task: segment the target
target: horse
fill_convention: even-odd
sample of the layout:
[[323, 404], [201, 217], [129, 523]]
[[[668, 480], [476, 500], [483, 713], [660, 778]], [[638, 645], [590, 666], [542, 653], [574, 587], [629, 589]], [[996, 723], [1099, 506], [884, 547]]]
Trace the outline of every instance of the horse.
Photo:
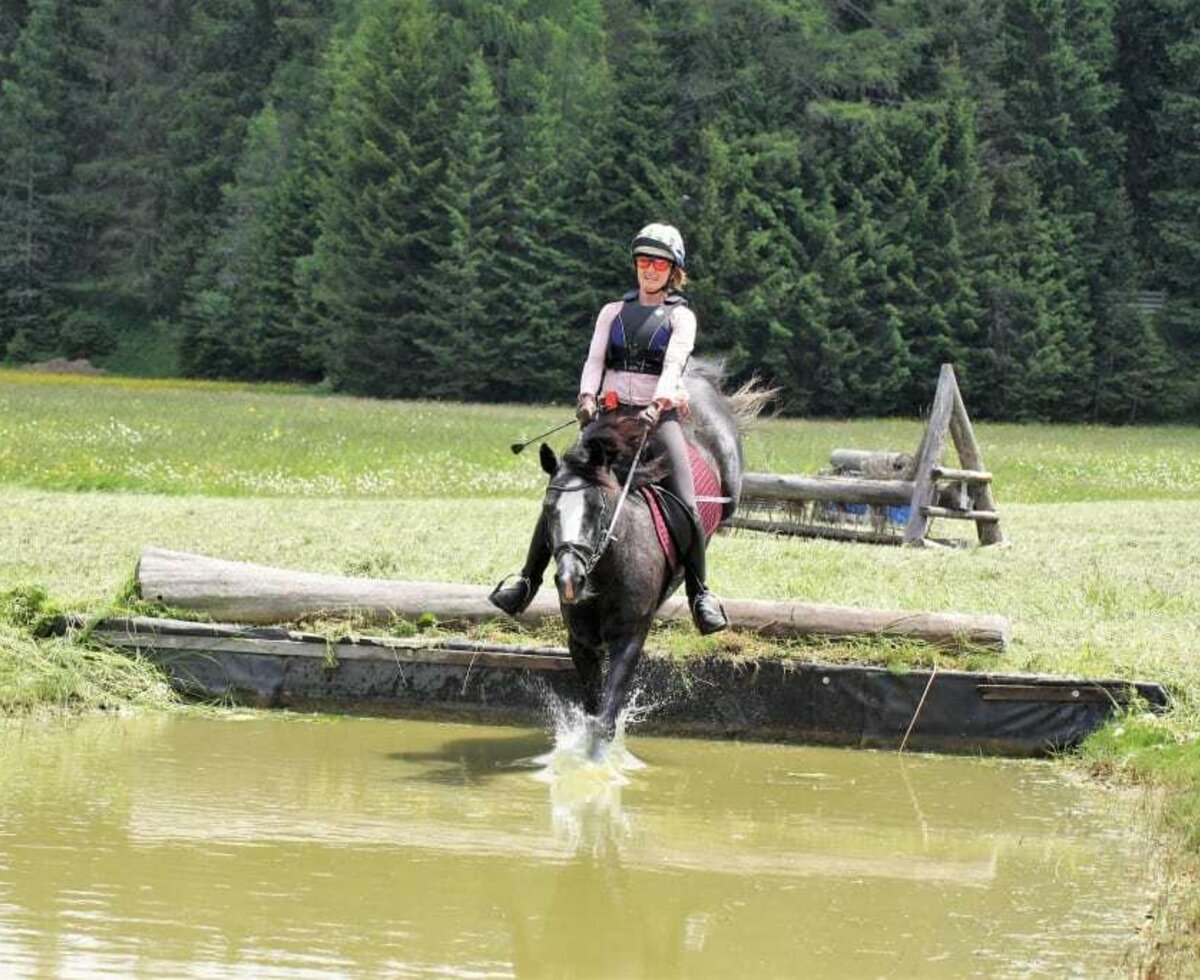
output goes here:
[[[646, 455], [633, 470], [628, 496], [616, 511], [644, 430], [637, 419], [607, 412], [584, 428], [574, 446], [560, 460], [545, 443], [539, 448], [542, 467], [550, 477], [543, 501], [543, 512], [556, 566], [555, 583], [569, 639], [569, 650], [581, 687], [594, 751], [611, 740], [656, 610], [682, 582], [683, 569], [672, 567], [660, 544], [650, 503], [638, 490], [661, 479], [667, 462], [663, 456]], [[745, 423], [756, 415], [772, 394], [752, 380], [730, 396], [720, 392], [720, 366], [694, 361], [685, 375], [690, 414], [683, 426], [690, 445], [719, 476], [725, 497], [722, 516], [726, 519], [736, 510], [744, 464], [741, 434]], [[617, 522], [610, 537], [605, 536], [616, 514]], [[606, 650], [609, 670], [602, 669]]]

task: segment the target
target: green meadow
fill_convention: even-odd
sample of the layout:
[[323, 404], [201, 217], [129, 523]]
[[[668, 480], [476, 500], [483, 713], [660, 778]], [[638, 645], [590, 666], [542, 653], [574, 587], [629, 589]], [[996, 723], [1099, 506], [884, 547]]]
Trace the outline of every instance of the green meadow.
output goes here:
[[[534, 449], [515, 456], [509, 446], [570, 417], [570, 406], [493, 406], [352, 399], [303, 388], [46, 375], [0, 370], [0, 594], [26, 595], [37, 586], [57, 608], [98, 614], [122, 601], [142, 547], [151, 545], [328, 573], [490, 583], [519, 567], [544, 482]], [[1004, 654], [958, 654], [867, 640], [850, 643], [793, 643], [781, 649], [731, 634], [701, 639], [683, 628], [653, 633], [650, 647], [676, 657], [699, 651], [877, 662], [900, 668], [914, 664], [1155, 680], [1169, 686], [1176, 708], [1165, 721], [1133, 714], [1092, 740], [1081, 755], [1096, 772], [1142, 779], [1164, 793], [1164, 819], [1178, 845], [1176, 883], [1200, 847], [1200, 657], [1197, 653], [1200, 590], [1200, 431], [1191, 428], [998, 425], [975, 421], [1010, 546], [1002, 549], [901, 549], [736, 533], [717, 536], [710, 552], [711, 581], [720, 594], [890, 608], [999, 613], [1013, 622], [1014, 645]], [[153, 677], [129, 679], [92, 650], [70, 679], [70, 643], [35, 639], [16, 615], [0, 633], [0, 707], [21, 712], [40, 702], [92, 705], [120, 702], [123, 683], [137, 703], [158, 703]], [[769, 418], [758, 421], [745, 440], [748, 467], [759, 471], [816, 473], [835, 447], [914, 450], [923, 428], [917, 419], [848, 421]], [[1163, 950], [1193, 948], [1200, 914], [1195, 888], [1173, 887]], [[549, 438], [557, 449], [570, 443], [570, 429]]]

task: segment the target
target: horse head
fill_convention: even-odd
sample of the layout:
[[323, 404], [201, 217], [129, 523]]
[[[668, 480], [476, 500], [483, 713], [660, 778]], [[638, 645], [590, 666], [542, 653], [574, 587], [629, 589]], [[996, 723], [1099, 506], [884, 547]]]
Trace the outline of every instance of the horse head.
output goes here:
[[541, 446], [540, 461], [550, 478], [543, 502], [545, 521], [556, 565], [555, 581], [561, 603], [572, 606], [583, 598], [588, 576], [602, 557], [613, 504], [620, 491], [620, 483], [613, 466], [629, 454], [630, 440], [636, 438], [636, 429], [628, 419], [607, 419], [588, 425], [575, 445], [560, 461], [548, 446]]

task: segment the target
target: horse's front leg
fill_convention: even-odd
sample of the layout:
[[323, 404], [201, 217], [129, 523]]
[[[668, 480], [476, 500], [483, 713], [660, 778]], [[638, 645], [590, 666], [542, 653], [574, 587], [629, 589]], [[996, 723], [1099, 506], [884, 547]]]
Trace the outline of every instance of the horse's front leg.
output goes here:
[[574, 615], [567, 616], [569, 650], [582, 690], [582, 704], [586, 714], [594, 716], [599, 709], [603, 677], [603, 665], [602, 661], [603, 647], [598, 625], [576, 611]]
[[610, 660], [597, 720], [604, 738], [611, 739], [615, 732], [617, 717], [626, 700], [627, 689], [639, 661], [648, 630], [644, 627], [631, 633], [619, 635], [609, 643]]

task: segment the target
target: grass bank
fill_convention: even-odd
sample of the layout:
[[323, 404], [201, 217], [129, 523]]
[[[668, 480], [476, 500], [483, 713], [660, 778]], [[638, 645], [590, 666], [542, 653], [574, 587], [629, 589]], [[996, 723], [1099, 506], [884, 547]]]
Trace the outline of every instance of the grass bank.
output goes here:
[[[330, 396], [307, 389], [171, 381], [45, 376], [0, 371], [0, 591], [35, 582], [72, 609], [100, 611], [119, 594], [144, 544], [324, 572], [490, 583], [519, 565], [544, 480], [532, 453], [514, 457], [507, 446], [569, 417], [568, 406], [469, 406], [435, 403], [385, 403]], [[1000, 613], [1014, 624], [1014, 644], [1006, 655], [963, 657], [874, 643], [805, 645], [788, 651], [816, 659], [964, 667], [1157, 680], [1171, 687], [1177, 709], [1164, 721], [1131, 717], [1089, 742], [1082, 759], [1098, 773], [1158, 788], [1175, 867], [1162, 905], [1163, 969], [1182, 970], [1200, 950], [1200, 892], [1191, 876], [1200, 847], [1200, 667], [1194, 629], [1200, 613], [1200, 538], [1200, 431], [1178, 427], [1131, 428], [977, 425], [1011, 548], [1006, 550], [915, 551], [737, 534], [716, 538], [710, 563], [714, 585], [722, 594], [894, 608]], [[922, 431], [917, 420], [809, 421], [763, 421], [746, 441], [750, 469], [816, 473], [834, 447], [912, 450]], [[49, 661], [38, 676], [59, 678], [57, 662], [73, 652], [10, 627], [0, 637], [0, 663]], [[51, 679], [7, 682], [0, 665], [0, 684], [28, 693], [0, 701], [0, 710], [41, 698], [79, 704], [109, 703]], [[685, 629], [656, 632], [652, 644], [682, 656], [691, 651], [755, 652], [746, 640], [728, 634], [701, 640]], [[104, 673], [91, 659], [75, 659], [80, 675]]]
[[139, 708], [162, 708], [176, 703], [177, 698], [151, 663], [89, 643], [85, 629], [61, 633], [61, 610], [38, 588], [17, 586], [0, 592], [0, 715], [59, 715], [82, 712]]

